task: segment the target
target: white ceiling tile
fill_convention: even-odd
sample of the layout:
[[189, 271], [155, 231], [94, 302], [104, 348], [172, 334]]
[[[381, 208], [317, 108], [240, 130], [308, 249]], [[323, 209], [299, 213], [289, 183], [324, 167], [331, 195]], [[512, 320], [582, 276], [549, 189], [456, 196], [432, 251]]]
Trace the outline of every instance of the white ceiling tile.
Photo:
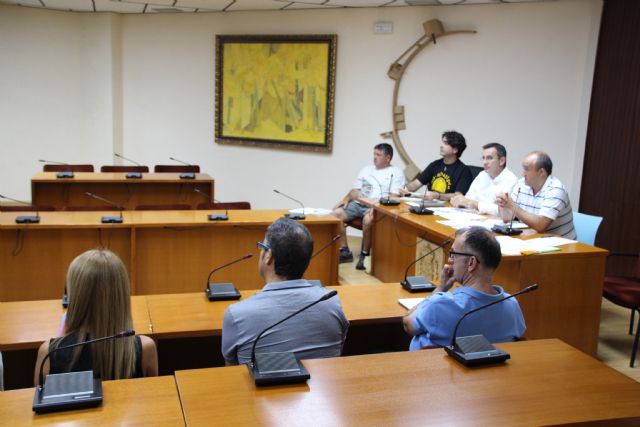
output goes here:
[[89, 0], [43, 0], [43, 2], [47, 8], [59, 10], [70, 10], [76, 12], [93, 12], [93, 3]]
[[262, 10], [276, 10], [280, 9], [288, 4], [288, 2], [284, 2], [271, 0], [236, 0], [233, 4], [230, 0], [230, 5], [225, 11], [239, 11]]
[[327, 5], [345, 7], [378, 7], [390, 2], [390, 0], [360, 0], [356, 1], [352, 0], [330, 0], [325, 4]]
[[142, 13], [144, 8], [144, 3], [136, 3], [126, 2], [114, 0], [95, 0], [96, 8], [96, 12], [104, 12], [127, 13]]
[[187, 7], [201, 10], [202, 11], [222, 11], [226, 7], [233, 2], [230, 0], [177, 0], [176, 7]]
[[0, 0], [0, 3], [5, 4], [12, 5], [16, 5], [32, 7], [43, 7], [41, 2], [38, 0]]

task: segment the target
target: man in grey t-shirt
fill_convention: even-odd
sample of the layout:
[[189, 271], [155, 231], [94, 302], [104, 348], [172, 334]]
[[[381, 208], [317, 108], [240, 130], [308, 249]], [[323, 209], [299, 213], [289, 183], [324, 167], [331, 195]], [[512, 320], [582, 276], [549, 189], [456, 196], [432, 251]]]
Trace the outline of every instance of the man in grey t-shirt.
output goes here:
[[[222, 334], [222, 352], [227, 365], [245, 364], [250, 362], [253, 342], [260, 332], [310, 303], [317, 300], [328, 292], [324, 287], [310, 283], [302, 278], [310, 260], [313, 249], [313, 240], [307, 228], [298, 222], [287, 219], [279, 219], [269, 226], [263, 242], [257, 243], [260, 248], [259, 270], [266, 283], [262, 290], [251, 297], [228, 307], [224, 315]], [[271, 329], [259, 339], [256, 352], [269, 352], [292, 351], [300, 359], [340, 356], [349, 325], [343, 311], [338, 296], [315, 305], [296, 316]]]

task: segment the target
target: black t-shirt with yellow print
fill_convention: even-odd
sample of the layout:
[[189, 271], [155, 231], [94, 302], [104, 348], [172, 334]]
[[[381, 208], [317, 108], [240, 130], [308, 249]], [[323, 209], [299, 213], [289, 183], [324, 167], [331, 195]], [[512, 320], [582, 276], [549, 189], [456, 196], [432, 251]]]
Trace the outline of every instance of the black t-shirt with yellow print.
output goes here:
[[465, 195], [472, 182], [472, 175], [470, 170], [463, 162], [458, 159], [454, 164], [446, 165], [442, 158], [429, 164], [416, 178], [424, 185], [428, 185], [429, 190], [441, 193], [452, 193], [459, 192]]

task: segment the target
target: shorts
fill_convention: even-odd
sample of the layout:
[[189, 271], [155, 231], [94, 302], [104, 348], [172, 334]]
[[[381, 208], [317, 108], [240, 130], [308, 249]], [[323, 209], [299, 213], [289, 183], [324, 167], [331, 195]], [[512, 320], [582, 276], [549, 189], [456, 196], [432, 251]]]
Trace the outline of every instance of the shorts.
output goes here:
[[367, 212], [371, 208], [361, 205], [354, 201], [350, 201], [347, 206], [342, 206], [347, 216], [347, 221], [351, 221], [355, 218], [362, 218]]

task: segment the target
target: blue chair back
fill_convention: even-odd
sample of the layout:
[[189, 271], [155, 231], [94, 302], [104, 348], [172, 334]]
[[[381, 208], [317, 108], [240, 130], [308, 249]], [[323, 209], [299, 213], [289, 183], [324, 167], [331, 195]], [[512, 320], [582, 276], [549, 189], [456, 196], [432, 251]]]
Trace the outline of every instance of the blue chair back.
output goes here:
[[573, 221], [577, 236], [577, 240], [585, 244], [594, 245], [598, 229], [603, 219], [602, 217], [594, 216], [573, 211]]

